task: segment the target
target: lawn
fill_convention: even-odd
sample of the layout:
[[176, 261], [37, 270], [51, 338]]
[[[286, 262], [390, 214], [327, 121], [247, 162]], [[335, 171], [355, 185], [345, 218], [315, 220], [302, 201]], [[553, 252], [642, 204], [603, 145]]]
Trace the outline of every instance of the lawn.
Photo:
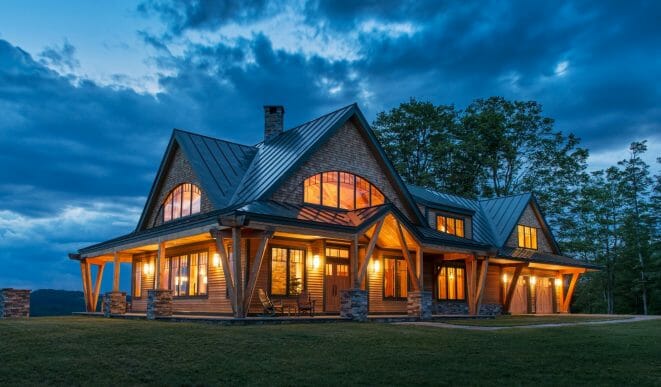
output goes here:
[[372, 323], [343, 323], [248, 326], [227, 327], [192, 323], [174, 323], [76, 317], [58, 318], [34, 318], [28, 321], [0, 321], [0, 385], [66, 384], [99, 385], [153, 384], [182, 385], [319, 385], [357, 384], [378, 385], [476, 385], [559, 385], [580, 384], [607, 385], [661, 385], [661, 320], [594, 326], [579, 326], [550, 329], [508, 330], [486, 332]]
[[449, 319], [443, 322], [448, 324], [476, 326], [497, 327], [509, 327], [527, 325], [556, 324], [561, 324], [587, 322], [592, 322], [629, 319], [634, 317], [622, 316], [575, 316], [569, 315], [547, 316], [536, 316], [532, 315], [520, 316], [515, 316], [508, 315], [504, 316], [498, 316], [494, 319]]

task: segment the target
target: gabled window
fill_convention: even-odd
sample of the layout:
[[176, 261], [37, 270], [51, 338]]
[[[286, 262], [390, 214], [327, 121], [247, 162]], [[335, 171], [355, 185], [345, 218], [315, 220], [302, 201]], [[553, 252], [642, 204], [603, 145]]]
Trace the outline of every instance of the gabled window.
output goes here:
[[368, 181], [356, 175], [347, 172], [331, 171], [314, 175], [308, 178], [304, 182], [304, 202], [306, 203], [351, 210], [380, 205], [385, 203], [385, 196], [373, 185]]
[[163, 221], [165, 222], [194, 214], [200, 212], [201, 196], [201, 191], [196, 185], [188, 183], [181, 184], [174, 188], [166, 198], [163, 207]]
[[522, 225], [518, 225], [518, 246], [522, 248], [536, 249], [538, 248], [537, 239], [537, 228]]
[[436, 223], [438, 231], [460, 237], [464, 237], [465, 233], [464, 226], [464, 219], [458, 218], [442, 215], [437, 215], [437, 223]]

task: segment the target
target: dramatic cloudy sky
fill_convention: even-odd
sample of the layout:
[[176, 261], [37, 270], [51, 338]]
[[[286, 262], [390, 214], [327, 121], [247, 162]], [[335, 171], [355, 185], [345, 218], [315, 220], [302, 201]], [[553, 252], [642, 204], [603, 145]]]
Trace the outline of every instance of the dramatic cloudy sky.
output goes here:
[[[609, 165], [625, 157], [629, 141], [647, 139], [651, 147], [647, 159], [650, 163], [661, 151], [661, 2], [657, 1], [492, 1], [327, 1], [295, 2], [285, 6], [263, 0], [248, 0], [239, 2], [149, 1], [138, 4], [127, 2], [9, 0], [0, 5], [0, 287], [81, 289], [79, 268], [65, 255], [83, 246], [133, 231], [173, 126], [250, 144], [260, 141], [262, 130], [262, 104], [281, 104], [285, 106], [287, 127], [356, 101], [369, 119], [411, 97], [464, 107], [474, 99], [493, 95], [540, 101], [560, 131], [577, 133], [591, 152], [591, 169]], [[126, 274], [121, 285], [129, 287]]]

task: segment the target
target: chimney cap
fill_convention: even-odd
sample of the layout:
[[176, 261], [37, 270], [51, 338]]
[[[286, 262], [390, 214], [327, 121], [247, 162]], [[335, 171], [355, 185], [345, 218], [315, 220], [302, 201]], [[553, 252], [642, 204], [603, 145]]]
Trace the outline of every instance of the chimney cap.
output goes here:
[[279, 112], [284, 113], [285, 111], [284, 106], [280, 105], [265, 105], [263, 106], [266, 113], [266, 111], [269, 113], [274, 114]]

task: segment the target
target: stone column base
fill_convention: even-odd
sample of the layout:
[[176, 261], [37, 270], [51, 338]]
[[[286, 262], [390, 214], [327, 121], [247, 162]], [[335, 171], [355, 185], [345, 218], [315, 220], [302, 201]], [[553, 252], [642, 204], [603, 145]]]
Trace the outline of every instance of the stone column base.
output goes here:
[[148, 289], [147, 314], [147, 320], [154, 320], [159, 317], [168, 317], [173, 315], [173, 293], [171, 290], [163, 289]]
[[431, 319], [432, 315], [432, 301], [431, 292], [427, 291], [411, 291], [408, 293], [407, 304], [407, 315], [417, 317], [423, 320], [427, 320]]
[[105, 317], [110, 317], [111, 315], [124, 314], [126, 313], [127, 304], [125, 292], [109, 292], [104, 295], [103, 300], [103, 309]]
[[355, 289], [340, 290], [340, 315], [342, 318], [346, 318], [358, 321], [366, 321], [368, 312], [368, 295], [367, 290]]
[[31, 290], [23, 290], [8, 288], [0, 289], [0, 319], [19, 318], [29, 318], [30, 312], [30, 294]]

